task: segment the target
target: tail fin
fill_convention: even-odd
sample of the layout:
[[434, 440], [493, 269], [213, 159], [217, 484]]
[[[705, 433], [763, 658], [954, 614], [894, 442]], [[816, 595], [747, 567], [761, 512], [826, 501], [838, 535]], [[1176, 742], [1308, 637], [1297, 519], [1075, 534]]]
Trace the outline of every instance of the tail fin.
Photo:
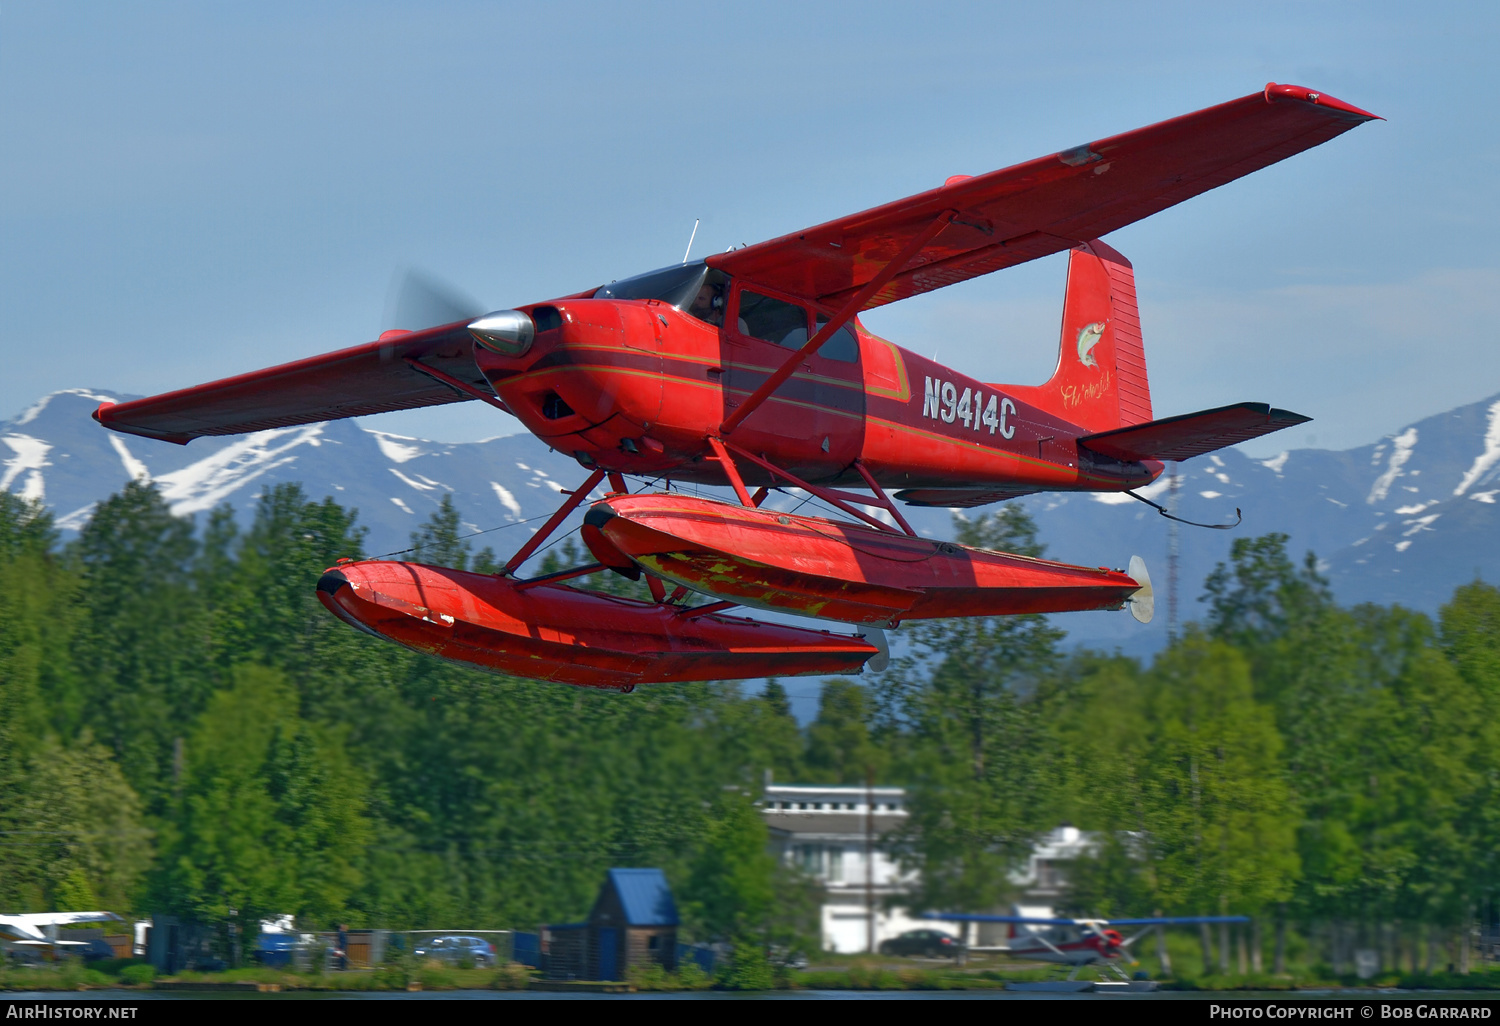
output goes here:
[[1079, 245], [1070, 252], [1059, 362], [1051, 379], [1041, 386], [1007, 386], [1007, 391], [1039, 408], [1058, 415], [1095, 433], [1152, 421], [1152, 411], [1132, 266], [1122, 255], [1096, 239]]

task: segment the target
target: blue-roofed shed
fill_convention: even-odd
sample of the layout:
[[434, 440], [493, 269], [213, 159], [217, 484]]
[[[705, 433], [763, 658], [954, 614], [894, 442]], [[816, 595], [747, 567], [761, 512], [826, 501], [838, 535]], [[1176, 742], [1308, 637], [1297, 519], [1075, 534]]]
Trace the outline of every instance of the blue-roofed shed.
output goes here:
[[545, 973], [552, 978], [615, 980], [626, 978], [629, 968], [655, 963], [675, 970], [679, 918], [675, 902], [663, 871], [651, 868], [611, 868], [586, 923], [544, 928], [543, 937], [547, 948]]
[[679, 921], [675, 902], [664, 874], [660, 869], [615, 868], [609, 871], [605, 891], [601, 893], [599, 901], [603, 902], [611, 886], [618, 896], [625, 923], [630, 926], [651, 927], [678, 927]]

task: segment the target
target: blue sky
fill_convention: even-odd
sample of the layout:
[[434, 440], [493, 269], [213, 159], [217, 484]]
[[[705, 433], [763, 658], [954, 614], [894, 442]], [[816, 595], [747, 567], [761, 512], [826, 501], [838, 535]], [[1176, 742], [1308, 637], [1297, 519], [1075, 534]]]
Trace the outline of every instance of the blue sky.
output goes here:
[[[448, 280], [494, 309], [538, 300], [679, 260], [695, 218], [702, 218], [696, 254], [770, 237], [934, 186], [950, 174], [983, 172], [1289, 81], [1317, 88], [1389, 118], [1109, 237], [1136, 264], [1156, 412], [1162, 416], [1240, 400], [1271, 401], [1317, 419], [1256, 448], [1360, 445], [1419, 417], [1500, 392], [1496, 319], [1500, 92], [1494, 4], [821, 4], [87, 4], [7, 2], [0, 10], [0, 336], [8, 369], [0, 378], [0, 418], [53, 389], [83, 386], [141, 394], [162, 391], [367, 340], [381, 329], [393, 275], [411, 266]], [[1055, 360], [1064, 264], [1058, 256], [875, 312], [866, 323], [888, 337], [990, 381], [1042, 380]], [[518, 425], [493, 410], [473, 405], [379, 417], [387, 429], [450, 441], [512, 432]]]

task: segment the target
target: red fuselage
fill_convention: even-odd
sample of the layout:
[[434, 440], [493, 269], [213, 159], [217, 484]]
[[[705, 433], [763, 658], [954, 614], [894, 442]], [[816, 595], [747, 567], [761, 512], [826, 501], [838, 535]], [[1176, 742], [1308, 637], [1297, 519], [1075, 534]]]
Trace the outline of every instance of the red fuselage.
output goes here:
[[1008, 948], [1008, 953], [1018, 958], [1069, 965], [1084, 965], [1121, 959], [1123, 952], [1123, 937], [1113, 929], [1092, 929], [1081, 931], [1070, 928], [1052, 928], [1036, 933], [1014, 933]]
[[[860, 483], [851, 465], [859, 459], [883, 487], [894, 489], [1126, 490], [1151, 482], [1163, 467], [1154, 461], [1118, 462], [1078, 448], [1077, 438], [1087, 430], [1025, 402], [1027, 388], [984, 384], [871, 334], [856, 324], [857, 348], [846, 337], [840, 360], [821, 353], [805, 358], [795, 374], [732, 433], [733, 442], [813, 483]], [[623, 473], [721, 485], [725, 473], [707, 455], [705, 438], [790, 355], [789, 349], [737, 330], [738, 290], [733, 292], [724, 326], [717, 327], [661, 300], [569, 299], [521, 308], [538, 322], [535, 340], [524, 356], [511, 357], [475, 346], [476, 363], [506, 405], [539, 439], [585, 464]], [[749, 484], [769, 484], [770, 476], [748, 463], [740, 468]]]

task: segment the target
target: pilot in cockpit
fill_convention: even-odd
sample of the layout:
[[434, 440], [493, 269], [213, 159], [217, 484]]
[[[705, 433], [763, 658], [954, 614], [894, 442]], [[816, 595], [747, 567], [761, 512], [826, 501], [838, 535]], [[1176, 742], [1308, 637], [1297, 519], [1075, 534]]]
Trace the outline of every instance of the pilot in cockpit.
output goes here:
[[687, 311], [691, 315], [713, 326], [722, 326], [727, 304], [727, 282], [716, 282], [710, 279], [703, 282]]

